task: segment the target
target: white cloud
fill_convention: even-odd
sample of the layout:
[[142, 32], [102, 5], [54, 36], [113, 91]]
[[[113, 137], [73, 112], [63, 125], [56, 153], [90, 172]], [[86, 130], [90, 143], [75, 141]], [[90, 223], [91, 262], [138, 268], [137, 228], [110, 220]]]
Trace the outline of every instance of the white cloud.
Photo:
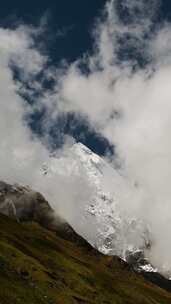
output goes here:
[[1, 144], [0, 155], [0, 178], [13, 182], [15, 181], [23, 183], [30, 183], [34, 174], [34, 168], [39, 166], [42, 160], [46, 156], [47, 152], [40, 142], [35, 139], [26, 125], [24, 121], [24, 116], [27, 110], [26, 102], [16, 93], [19, 88], [19, 84], [15, 83], [12, 76], [12, 72], [9, 66], [11, 61], [15, 61], [15, 63], [24, 69], [26, 75], [31, 78], [31, 74], [43, 68], [43, 59], [39, 53], [36, 50], [32, 49], [33, 42], [30, 34], [27, 28], [22, 28], [22, 27], [15, 30], [0, 29], [0, 90], [1, 94], [0, 101], [0, 140]]
[[[123, 5], [129, 12], [131, 17], [129, 22], [123, 23], [119, 17], [116, 7], [117, 1], [110, 0], [106, 5], [105, 20], [97, 22], [96, 27], [93, 31], [96, 40], [94, 44], [94, 54], [87, 57], [87, 62], [90, 72], [87, 76], [79, 69], [80, 60], [59, 70], [53, 69], [46, 71], [47, 75], [57, 80], [55, 90], [44, 93], [42, 99], [38, 99], [40, 107], [42, 102], [48, 109], [48, 115], [45, 120], [45, 131], [59, 113], [72, 111], [85, 115], [96, 130], [108, 138], [111, 143], [116, 146], [117, 160], [121, 165], [120, 172], [131, 185], [135, 183], [138, 188], [130, 187], [133, 194], [136, 213], [150, 225], [153, 238], [153, 244], [151, 252], [151, 261], [163, 268], [163, 260], [171, 270], [171, 260], [170, 255], [171, 243], [169, 233], [171, 229], [171, 192], [170, 188], [171, 174], [171, 142], [170, 138], [171, 120], [171, 98], [170, 81], [171, 69], [170, 52], [171, 30], [169, 24], [163, 24], [154, 32], [150, 32], [158, 7], [158, 1], [152, 0], [147, 3], [143, 0], [125, 1]], [[25, 27], [21, 27], [15, 30], [0, 29], [0, 90], [1, 94], [0, 103], [0, 140], [1, 144], [0, 155], [0, 178], [12, 182], [19, 182], [31, 185], [36, 185], [37, 189], [42, 189], [42, 181], [37, 173], [42, 163], [48, 159], [48, 151], [31, 133], [23, 121], [23, 115], [30, 110], [16, 92], [19, 88], [19, 83], [14, 83], [9, 65], [11, 61], [20, 67], [22, 78], [30, 83], [35, 87], [41, 89], [41, 83], [36, 83], [34, 75], [43, 69], [46, 59], [36, 50], [32, 30]], [[84, 179], [77, 178], [70, 184], [68, 179], [57, 178], [45, 186], [44, 193], [49, 195], [48, 189], [52, 190], [51, 199], [60, 198], [59, 204], [69, 204], [69, 197], [78, 202], [82, 199], [83, 183], [87, 188], [86, 196], [92, 195], [88, 184]], [[137, 57], [126, 61], [118, 59], [118, 50], [127, 49], [134, 46], [142, 56], [142, 60], [149, 59], [149, 64], [140, 69], [137, 65]], [[69, 189], [68, 196], [61, 191], [63, 183]], [[73, 213], [74, 219], [74, 204], [69, 211], [66, 206], [66, 212]], [[129, 211], [130, 207], [129, 200], [123, 207]], [[124, 38], [129, 33], [129, 42]], [[61, 187], [54, 187], [57, 181]], [[80, 189], [76, 199], [74, 195]], [[134, 14], [138, 9], [138, 15]], [[116, 162], [116, 157], [112, 162]]]
[[[43, 105], [47, 105], [48, 117], [45, 117], [44, 124], [45, 138], [43, 140], [48, 145], [48, 138], [46, 131], [51, 123], [54, 114], [52, 113], [54, 99], [53, 92], [44, 92], [41, 83], [37, 83], [36, 78], [37, 73], [43, 72], [44, 66], [46, 62], [46, 58], [39, 53], [34, 44], [34, 34], [36, 37], [36, 30], [25, 27], [20, 27], [15, 30], [10, 30], [0, 29], [0, 179], [7, 182], [28, 185], [43, 194], [57, 213], [72, 223], [78, 222], [83, 204], [80, 202], [88, 201], [92, 194], [93, 189], [80, 166], [76, 172], [69, 172], [66, 174], [66, 168], [61, 167], [61, 169], [58, 173], [58, 159], [56, 159], [56, 173], [47, 179], [43, 175], [42, 171], [43, 165], [50, 162], [50, 152], [46, 146], [32, 133], [24, 119], [25, 115], [32, 112]], [[19, 81], [14, 81], [11, 66], [11, 62], [19, 69], [21, 81], [25, 82], [31, 86], [35, 90], [41, 90], [42, 96], [33, 107], [28, 106], [25, 100], [18, 94], [25, 89]], [[63, 155], [74, 142], [72, 138], [65, 138], [65, 145], [61, 151], [58, 151], [58, 156]], [[51, 69], [47, 71], [49, 77], [55, 77], [57, 72], [52, 73]], [[93, 222], [91, 227], [93, 230]]]
[[[171, 244], [169, 234], [171, 227], [171, 192], [170, 188], [171, 174], [170, 164], [171, 160], [171, 142], [170, 138], [171, 120], [171, 100], [170, 79], [171, 75], [170, 46], [171, 33], [170, 25], [164, 23], [154, 32], [150, 31], [159, 5], [158, 1], [131, 1], [127, 0], [124, 5], [129, 12], [132, 20], [125, 24], [118, 18], [116, 7], [116, 1], [109, 1], [106, 7], [107, 19], [100, 23], [94, 32], [96, 37], [95, 52], [87, 61], [91, 72], [86, 76], [79, 68], [79, 64], [75, 63], [65, 72], [65, 76], [62, 80], [62, 88], [58, 92], [58, 108], [62, 111], [74, 111], [82, 114], [89, 118], [96, 130], [107, 137], [111, 143], [115, 145], [117, 158], [121, 166], [121, 172], [129, 182], [138, 184], [137, 199], [135, 206], [139, 214], [151, 227], [154, 244], [152, 248], [152, 262], [157, 263], [158, 267], [163, 267], [163, 260], [167, 265], [171, 264], [170, 254]], [[118, 58], [118, 50], [133, 47], [138, 50], [144, 65], [140, 70], [137, 65], [138, 61], [135, 57], [124, 62]], [[130, 38], [129, 43], [125, 40], [125, 34], [129, 34]], [[130, 209], [130, 201], [124, 208]], [[139, 10], [139, 19], [134, 13]], [[150, 60], [148, 65], [145, 65], [145, 59]], [[122, 44], [118, 38], [123, 38]]]

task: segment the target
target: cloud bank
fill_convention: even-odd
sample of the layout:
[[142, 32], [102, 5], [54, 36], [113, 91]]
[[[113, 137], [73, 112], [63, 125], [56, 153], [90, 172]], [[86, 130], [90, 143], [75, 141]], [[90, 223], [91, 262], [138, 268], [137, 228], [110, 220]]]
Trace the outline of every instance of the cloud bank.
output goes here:
[[[115, 166], [119, 166], [120, 173], [130, 182], [136, 185], [138, 195], [135, 201], [135, 212], [149, 224], [152, 232], [153, 244], [150, 255], [153, 263], [165, 268], [171, 264], [170, 254], [171, 244], [169, 236], [171, 228], [171, 218], [170, 214], [171, 202], [171, 189], [170, 185], [171, 175], [170, 163], [171, 147], [170, 137], [171, 119], [171, 101], [170, 78], [171, 73], [170, 48], [171, 29], [169, 24], [164, 22], [156, 27], [154, 23], [159, 6], [159, 1], [149, 1], [147, 5], [145, 1], [109, 1], [106, 5], [103, 22], [98, 20], [94, 31], [95, 43], [94, 54], [86, 59], [89, 71], [86, 75], [82, 70], [79, 61], [70, 66], [63, 78], [58, 97], [58, 110], [79, 112], [89, 118], [90, 123], [114, 145], [116, 153], [113, 160]], [[123, 10], [128, 18], [123, 18]], [[130, 201], [125, 208], [130, 209]]]
[[[171, 91], [170, 87], [171, 63], [171, 25], [165, 22], [156, 25], [157, 15], [160, 3], [156, 0], [151, 0], [147, 2], [143, 0], [112, 0], [107, 2], [102, 15], [95, 23], [92, 32], [94, 39], [94, 49], [93, 54], [87, 54], [82, 58], [71, 64], [64, 63], [58, 69], [50, 67], [44, 72], [48, 60], [36, 47], [35, 38], [38, 34], [36, 30], [21, 26], [14, 30], [0, 29], [0, 89], [1, 93], [0, 104], [1, 108], [0, 117], [0, 138], [1, 142], [0, 159], [0, 178], [8, 181], [25, 183], [40, 189], [42, 181], [38, 172], [43, 163], [47, 161], [49, 157], [48, 145], [49, 141], [48, 131], [60, 114], [73, 112], [86, 118], [94, 129], [108, 139], [111, 144], [115, 146], [115, 156], [110, 160], [127, 182], [133, 185], [130, 190], [134, 198], [133, 209], [129, 207], [132, 202], [128, 201], [124, 206], [125, 210], [133, 212], [150, 226], [153, 244], [150, 253], [150, 260], [162, 270], [171, 270], [171, 259], [170, 255], [171, 243], [170, 237], [171, 225], [171, 171], [170, 167], [171, 159], [171, 142], [170, 138], [171, 120]], [[58, 197], [58, 204], [65, 206], [72, 216], [74, 210], [75, 190], [83, 189], [82, 186], [78, 187], [78, 176], [73, 179], [69, 197], [64, 196], [55, 185], [70, 184], [70, 179], [61, 180], [60, 174], [50, 185], [54, 184], [52, 198]], [[26, 114], [42, 107], [46, 107], [46, 114], [44, 118], [43, 142], [34, 136], [29, 129], [24, 118]], [[27, 93], [31, 100], [34, 91], [39, 93], [35, 103], [30, 107], [19, 92]], [[18, 66], [22, 83], [15, 81], [12, 76], [11, 65]], [[53, 89], [44, 90], [42, 79], [49, 79], [55, 82]], [[87, 187], [87, 198], [92, 194], [85, 179], [81, 179]], [[48, 185], [44, 189], [44, 194], [49, 196]], [[42, 72], [42, 78], [38, 82], [37, 77]], [[24, 85], [25, 83], [29, 84], [29, 89]], [[78, 194], [77, 201], [82, 198]]]

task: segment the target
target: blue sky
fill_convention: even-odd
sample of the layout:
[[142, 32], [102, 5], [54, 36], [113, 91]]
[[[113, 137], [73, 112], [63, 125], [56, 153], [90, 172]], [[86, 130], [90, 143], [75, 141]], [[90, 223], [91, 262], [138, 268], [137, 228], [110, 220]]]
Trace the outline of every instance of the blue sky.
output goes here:
[[[91, 0], [83, 1], [75, 0], [71, 1], [65, 0], [37, 0], [36, 2], [32, 0], [28, 1], [14, 0], [16, 1], [7, 0], [1, 8], [0, 13], [1, 25], [13, 28], [14, 25], [22, 22], [29, 24], [38, 25], [41, 18], [46, 16], [49, 30], [48, 35], [45, 39], [54, 63], [56, 63], [62, 58], [66, 58], [71, 61], [76, 59], [88, 50], [91, 50], [92, 44], [91, 29], [96, 17], [99, 16], [106, 2], [105, 0]], [[160, 18], [171, 21], [171, 2], [168, 0], [163, 0], [160, 11]], [[58, 35], [60, 31], [65, 35]]]
[[[44, 45], [44, 52], [47, 53], [51, 62], [51, 65], [56, 66], [60, 63], [61, 59], [65, 59], [69, 62], [73, 62], [87, 52], [91, 52], [93, 44], [92, 31], [93, 26], [96, 19], [101, 13], [106, 1], [104, 0], [93, 0], [82, 1], [78, 0], [72, 1], [65, 0], [37, 1], [13, 1], [7, 0], [0, 11], [1, 24], [3, 27], [12, 28], [22, 23], [37, 26], [41, 23], [46, 23], [46, 29], [41, 38]], [[73, 136], [77, 141], [81, 141], [94, 151], [102, 155], [108, 152], [113, 153], [113, 146], [101, 135], [90, 127], [87, 120], [85, 118], [72, 115], [59, 117], [52, 128], [49, 133], [52, 138], [51, 142], [54, 149], [60, 146], [63, 142], [63, 133]], [[39, 136], [41, 135], [44, 113], [41, 109], [34, 113], [29, 118], [29, 124], [33, 131]], [[171, 4], [169, 0], [163, 0], [161, 6], [157, 22], [161, 19], [170, 20], [171, 18]], [[126, 49], [126, 54], [124, 50], [119, 54], [122, 59], [129, 56], [136, 57], [136, 49], [130, 56], [130, 51]], [[144, 59], [140, 58], [138, 60], [140, 64], [144, 64]], [[56, 131], [56, 129], [61, 129], [61, 136]]]
[[[12, 28], [21, 23], [29, 24], [37, 26], [41, 23], [46, 23], [46, 32], [42, 39], [46, 50], [51, 60], [51, 65], [58, 65], [61, 59], [65, 59], [69, 62], [73, 62], [80, 57], [87, 51], [91, 51], [93, 42], [91, 30], [96, 19], [100, 15], [105, 4], [105, 0], [87, 1], [81, 1], [77, 0], [73, 1], [63, 1], [36, 1], [36, 6], [34, 1], [25, 2], [21, 1], [14, 1], [16, 2], [7, 1], [0, 13], [1, 21], [2, 25], [8, 27]], [[63, 132], [74, 137], [77, 141], [81, 141], [94, 151], [103, 156], [107, 152], [112, 153], [113, 147], [106, 139], [92, 129], [88, 127], [88, 122], [84, 119], [77, 119], [73, 114], [68, 117], [65, 117], [65, 123], [61, 117], [55, 124], [50, 133], [53, 138], [52, 143], [53, 148], [60, 147], [63, 142]], [[32, 129], [36, 134], [41, 135], [43, 112], [36, 112], [31, 118], [30, 125]], [[55, 132], [56, 128], [61, 129], [61, 136]], [[71, 129], [71, 125], [76, 127], [72, 128]]]
[[[37, 26], [42, 22], [46, 22], [46, 34], [42, 38], [46, 52], [48, 53], [52, 65], [58, 65], [61, 59], [65, 59], [69, 62], [72, 62], [82, 56], [86, 52], [92, 50], [92, 35], [91, 30], [96, 18], [100, 15], [105, 3], [105, 0], [87, 1], [78, 1], [80, 0], [70, 1], [66, 0], [36, 1], [29, 1], [6, 1], [4, 6], [0, 9], [0, 16], [2, 27], [12, 28], [22, 23]], [[67, 134], [73, 135], [77, 141], [82, 141], [93, 150], [100, 154], [105, 154], [107, 150], [112, 151], [113, 147], [107, 144], [107, 140], [88, 127], [87, 121], [72, 118], [65, 118], [65, 121], [59, 119], [53, 128], [60, 127], [62, 132], [64, 129]], [[33, 130], [36, 134], [40, 135], [41, 131], [43, 114], [38, 112], [33, 114], [30, 124]], [[51, 133], [53, 137], [53, 147], [58, 147], [63, 143], [62, 135], [55, 136], [56, 133], [52, 129]], [[70, 131], [71, 129], [70, 125], [74, 122], [75, 126], [74, 131]]]
[[[48, 37], [49, 46], [51, 49], [51, 55], [53, 55], [53, 60], [56, 61], [64, 57], [73, 60], [82, 54], [91, 47], [91, 43], [92, 41], [90, 33], [94, 18], [98, 16], [105, 3], [105, 0], [98, 0], [90, 1], [92, 0], [82, 1], [76, 0], [72, 1], [64, 0], [54, 0], [46, 1], [48, 0], [36, 1], [13, 1], [7, 0], [1, 9], [0, 12], [1, 23], [11, 27], [15, 23], [24, 21], [25, 23], [30, 24], [38, 25], [43, 16], [47, 17], [50, 38]], [[60, 31], [66, 34], [62, 36], [56, 34]]]
[[[36, 2], [32, 0], [26, 2], [20, 0], [16, 1], [6, 0], [0, 11], [1, 24], [2, 24], [8, 27], [12, 27], [16, 24], [22, 22], [30, 24], [38, 25], [43, 16], [47, 17], [49, 31], [48, 40], [46, 36], [46, 41], [53, 60], [54, 62], [58, 62], [62, 58], [66, 58], [71, 61], [77, 58], [92, 47], [91, 27], [94, 22], [95, 18], [99, 16], [106, 2], [105, 0], [91, 0], [83, 1], [75, 0], [71, 1], [65, 0], [37, 0]], [[160, 12], [160, 17], [171, 21], [171, 2], [168, 0], [163, 0]], [[60, 31], [66, 34], [62, 36], [58, 35], [59, 31]]]

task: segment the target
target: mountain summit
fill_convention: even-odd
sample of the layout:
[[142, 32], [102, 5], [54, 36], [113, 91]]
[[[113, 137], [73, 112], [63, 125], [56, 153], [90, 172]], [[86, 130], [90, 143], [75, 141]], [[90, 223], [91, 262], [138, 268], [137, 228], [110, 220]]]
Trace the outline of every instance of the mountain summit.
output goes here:
[[[44, 177], [44, 182], [50, 184], [52, 179], [54, 180], [57, 175], [56, 181], [60, 177], [64, 180], [69, 179], [67, 191], [69, 194], [69, 185], [71, 183], [73, 190], [75, 186], [75, 194], [74, 198], [68, 197], [72, 215], [69, 214], [67, 220], [77, 232], [83, 236], [89, 243], [103, 253], [109, 255], [116, 255], [125, 260], [137, 261], [135, 267], [142, 268], [151, 271], [155, 270], [144, 257], [144, 252], [148, 250], [150, 245], [150, 235], [149, 230], [142, 220], [138, 219], [132, 212], [126, 212], [125, 205], [132, 201], [132, 197], [128, 185], [125, 180], [111, 164], [105, 159], [100, 157], [81, 143], [76, 143], [68, 149], [61, 156], [60, 154], [55, 157], [51, 157], [47, 163], [43, 165], [41, 172]], [[132, 253], [134, 258], [129, 259]]]

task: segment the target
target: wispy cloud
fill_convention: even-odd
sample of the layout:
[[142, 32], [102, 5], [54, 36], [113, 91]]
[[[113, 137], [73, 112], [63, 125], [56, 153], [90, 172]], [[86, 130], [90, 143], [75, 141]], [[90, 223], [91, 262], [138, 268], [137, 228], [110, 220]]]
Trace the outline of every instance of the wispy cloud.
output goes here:
[[[87, 57], [87, 62], [89, 73], [85, 74], [80, 68], [80, 61], [70, 65], [62, 78], [60, 88], [56, 96], [58, 111], [72, 111], [80, 113], [89, 118], [90, 123], [114, 145], [116, 150], [114, 162], [119, 162], [121, 174], [131, 183], [136, 185], [137, 200], [135, 199], [135, 210], [151, 227], [153, 242], [151, 253], [153, 262], [162, 267], [164, 262], [169, 265], [171, 261], [169, 252], [171, 247], [169, 232], [171, 228], [170, 223], [170, 200], [171, 196], [170, 189], [171, 172], [170, 167], [170, 151], [171, 147], [170, 140], [170, 100], [171, 96], [170, 85], [171, 64], [170, 59], [170, 42], [171, 32], [169, 24], [163, 23], [156, 27], [154, 22], [159, 5], [159, 1], [127, 1], [123, 3], [117, 1], [109, 1], [106, 6], [103, 21], [99, 20], [94, 31], [95, 43], [94, 55]], [[123, 21], [122, 15], [124, 9], [129, 19]], [[125, 208], [130, 209], [130, 201]], [[118, 3], [122, 4], [122, 8], [117, 7]], [[127, 57], [123, 56], [127, 51]]]
[[[106, 3], [103, 16], [97, 20], [92, 31], [94, 39], [94, 51], [92, 55], [87, 54], [82, 58], [71, 64], [65, 62], [60, 68], [50, 67], [46, 64], [48, 60], [36, 47], [36, 30], [21, 26], [15, 30], [0, 29], [0, 89], [1, 93], [0, 104], [1, 108], [0, 117], [0, 136], [1, 144], [0, 155], [1, 179], [35, 185], [40, 189], [42, 181], [37, 173], [42, 163], [48, 159], [48, 150], [29, 130], [23, 118], [27, 112], [43, 106], [47, 109], [44, 119], [44, 141], [49, 142], [48, 131], [60, 114], [73, 112], [86, 118], [96, 131], [106, 137], [115, 148], [114, 164], [119, 163], [119, 169], [126, 182], [131, 185], [130, 190], [134, 199], [133, 203], [129, 201], [124, 206], [125, 210], [134, 213], [150, 225], [153, 242], [150, 254], [152, 262], [162, 268], [164, 261], [169, 269], [171, 263], [170, 252], [171, 244], [169, 232], [171, 228], [170, 205], [171, 192], [170, 188], [171, 172], [170, 168], [171, 156], [170, 130], [171, 126], [171, 95], [170, 86], [171, 64], [170, 56], [171, 42], [171, 33], [170, 24], [164, 22], [156, 27], [154, 23], [159, 6], [159, 1], [130, 0], [124, 1], [111, 0]], [[18, 93], [24, 90], [31, 96], [33, 90], [41, 92], [32, 109]], [[29, 90], [19, 82], [14, 82], [10, 66], [11, 62], [19, 68], [23, 83], [29, 84], [31, 89]], [[53, 79], [54, 85], [52, 89], [44, 89], [43, 82], [44, 78]], [[55, 184], [58, 179], [56, 175], [56, 180], [51, 181], [52, 201], [58, 194]], [[64, 197], [60, 194], [62, 204], [68, 203], [69, 198]], [[45, 195], [49, 194], [47, 185], [44, 190]], [[71, 186], [70, 190], [80, 189]], [[42, 74], [41, 79], [37, 78], [38, 74]], [[86, 73], [82, 66], [86, 66]]]

